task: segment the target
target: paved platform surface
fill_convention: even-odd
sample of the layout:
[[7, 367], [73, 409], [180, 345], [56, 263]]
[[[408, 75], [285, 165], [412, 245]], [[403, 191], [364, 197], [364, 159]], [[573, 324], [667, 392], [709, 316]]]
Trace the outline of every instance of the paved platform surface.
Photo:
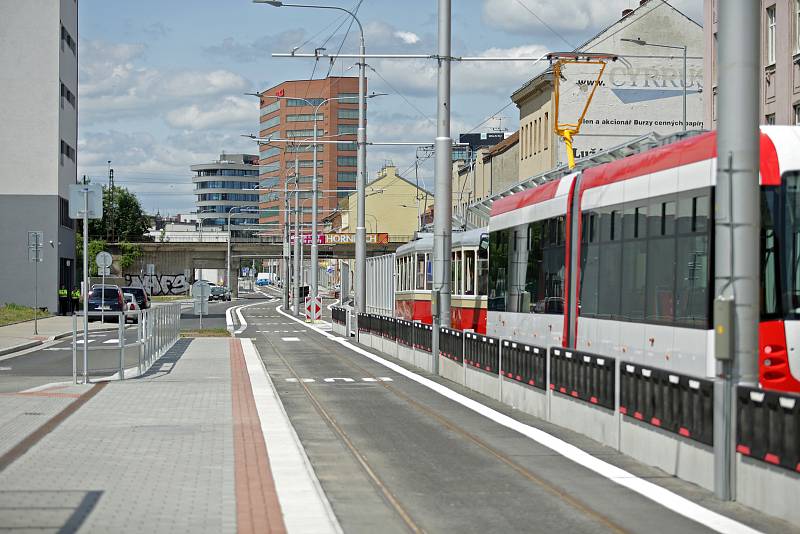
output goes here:
[[[788, 524], [739, 505], [716, 501], [709, 492], [641, 464], [591, 440], [523, 414], [438, 377], [413, 369], [414, 373], [500, 413], [545, 432], [625, 470], [631, 477], [654, 483], [671, 497], [702, 505], [702, 511], [691, 518], [583, 467], [562, 455], [414, 381], [315, 331], [286, 327], [292, 321], [269, 305], [243, 309], [249, 326], [244, 334], [254, 340], [320, 481], [345, 532], [623, 532], [710, 532], [715, 527], [722, 532], [795, 532]], [[712, 519], [722, 518], [723, 527]]]
[[[300, 470], [287, 473], [296, 486], [314, 486], [313, 472], [305, 466], [297, 442], [265, 439], [261, 426], [280, 426], [285, 417], [252, 345], [228, 338], [182, 339], [140, 379], [94, 385], [51, 388], [37, 392], [0, 394], [0, 531], [52, 532], [285, 532], [284, 520], [298, 532], [338, 532], [334, 517], [325, 513], [321, 492], [302, 492], [312, 511], [315, 498], [322, 515], [298, 519], [298, 507], [291, 494], [280, 503], [271, 474], [269, 451]], [[270, 420], [264, 423], [261, 412], [268, 413]], [[281, 507], [291, 508], [287, 515]]]

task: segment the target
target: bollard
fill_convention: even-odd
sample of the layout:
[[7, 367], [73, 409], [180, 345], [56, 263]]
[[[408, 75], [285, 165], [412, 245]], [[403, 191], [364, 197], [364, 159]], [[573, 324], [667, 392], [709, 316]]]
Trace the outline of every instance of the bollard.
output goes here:
[[73, 313], [72, 352], [72, 356], [73, 384], [77, 384], [77, 313]]

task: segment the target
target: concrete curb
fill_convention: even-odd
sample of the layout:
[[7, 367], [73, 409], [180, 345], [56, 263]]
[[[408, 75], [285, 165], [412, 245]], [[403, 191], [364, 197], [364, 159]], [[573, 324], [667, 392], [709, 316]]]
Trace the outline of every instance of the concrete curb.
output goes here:
[[43, 341], [39, 340], [36, 340], [28, 342], [1, 349], [0, 350], [0, 356], [3, 356], [29, 349], [43, 344]]

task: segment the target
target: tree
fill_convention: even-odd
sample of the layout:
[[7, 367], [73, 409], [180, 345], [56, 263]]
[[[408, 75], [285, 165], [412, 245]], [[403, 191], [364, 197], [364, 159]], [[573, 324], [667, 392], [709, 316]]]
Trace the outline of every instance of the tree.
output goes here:
[[[106, 241], [93, 239], [88, 242], [88, 256], [89, 276], [98, 276], [98, 268], [95, 262], [95, 258], [99, 252], [106, 250], [107, 246]], [[81, 234], [76, 234], [76, 260], [82, 267], [83, 251], [82, 244], [83, 242]]]
[[[124, 187], [114, 186], [113, 191], [107, 187], [103, 187], [103, 219], [94, 219], [89, 221], [89, 233], [90, 239], [106, 239], [107, 236], [116, 242], [129, 241], [143, 241], [150, 224], [149, 218], [144, 212], [137, 197]], [[113, 226], [113, 235], [109, 235], [109, 227]]]

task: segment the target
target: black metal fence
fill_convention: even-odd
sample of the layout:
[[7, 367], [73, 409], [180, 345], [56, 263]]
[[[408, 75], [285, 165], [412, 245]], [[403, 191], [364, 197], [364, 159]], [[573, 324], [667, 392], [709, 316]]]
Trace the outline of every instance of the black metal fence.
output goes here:
[[332, 315], [332, 321], [337, 324], [342, 325], [346, 325], [347, 319], [348, 309], [341, 307], [334, 306], [331, 307]]
[[510, 379], [542, 389], [546, 389], [546, 381], [547, 349], [508, 340], [502, 340], [502, 362], [500, 374]]
[[487, 372], [495, 373], [499, 371], [499, 364], [500, 344], [499, 339], [470, 332], [464, 332], [464, 361], [469, 365]]
[[432, 352], [432, 326], [420, 322], [414, 321], [413, 325], [414, 333], [414, 348], [428, 352]]
[[611, 409], [615, 409], [615, 362], [613, 358], [553, 347], [551, 351], [550, 387], [556, 392]]
[[410, 321], [400, 319], [396, 319], [396, 338], [397, 342], [407, 347], [414, 347], [414, 324]]
[[380, 334], [383, 338], [392, 340], [396, 340], [396, 319], [392, 317], [379, 316], [379, 320]]
[[708, 445], [713, 445], [713, 382], [711, 381], [627, 362], [620, 362], [620, 402], [619, 411], [625, 415]]
[[361, 333], [370, 333], [371, 323], [371, 319], [370, 314], [357, 313], [358, 331]]
[[762, 461], [800, 473], [800, 395], [775, 392], [740, 386], [737, 391], [737, 452]]
[[444, 327], [440, 327], [439, 346], [439, 354], [444, 357], [454, 361], [459, 364], [463, 364], [463, 333], [460, 331]]

